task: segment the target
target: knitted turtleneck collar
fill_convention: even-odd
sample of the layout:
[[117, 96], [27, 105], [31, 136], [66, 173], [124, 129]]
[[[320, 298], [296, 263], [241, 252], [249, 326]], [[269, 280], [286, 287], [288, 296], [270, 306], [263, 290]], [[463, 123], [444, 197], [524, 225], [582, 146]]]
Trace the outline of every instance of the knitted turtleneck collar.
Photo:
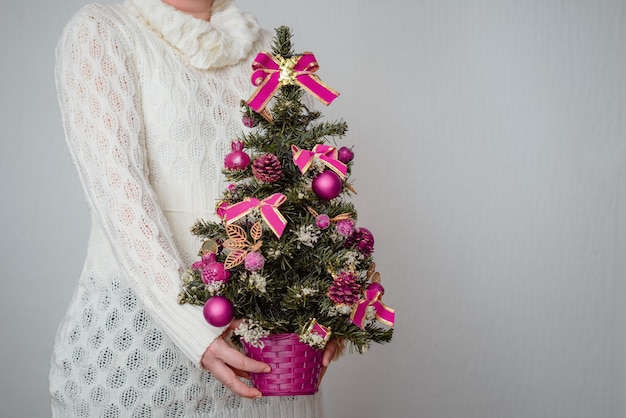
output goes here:
[[251, 52], [252, 48], [260, 33], [259, 25], [254, 17], [248, 13], [242, 12], [232, 0], [213, 0], [210, 21], [205, 21], [184, 13], [165, 3], [160, 0], [126, 0], [126, 4], [136, 15], [142, 19], [165, 40], [186, 56], [192, 66], [202, 69], [217, 68], [237, 63]]

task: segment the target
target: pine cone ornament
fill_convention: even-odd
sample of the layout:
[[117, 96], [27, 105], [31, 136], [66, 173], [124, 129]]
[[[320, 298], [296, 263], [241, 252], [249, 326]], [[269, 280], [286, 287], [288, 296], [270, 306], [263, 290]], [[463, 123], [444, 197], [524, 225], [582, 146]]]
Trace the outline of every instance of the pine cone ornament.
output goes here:
[[279, 180], [282, 176], [282, 169], [281, 164], [277, 157], [273, 154], [267, 153], [255, 159], [252, 166], [252, 170], [255, 178], [260, 181], [266, 183], [273, 183]]
[[355, 273], [351, 272], [343, 271], [336, 277], [328, 289], [328, 297], [337, 304], [341, 304], [352, 305], [359, 300], [361, 292], [361, 287], [356, 281], [357, 277]]
[[373, 235], [369, 230], [365, 228], [359, 227], [354, 230], [345, 242], [344, 246], [347, 248], [354, 247], [364, 255], [367, 257], [371, 255], [374, 250], [374, 239]]

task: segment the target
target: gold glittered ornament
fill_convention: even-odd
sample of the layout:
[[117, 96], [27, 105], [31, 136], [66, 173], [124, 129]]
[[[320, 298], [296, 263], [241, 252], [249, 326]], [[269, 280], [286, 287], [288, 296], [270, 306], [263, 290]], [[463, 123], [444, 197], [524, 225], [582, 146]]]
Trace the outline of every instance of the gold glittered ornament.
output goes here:
[[251, 243], [244, 228], [235, 224], [230, 224], [226, 226], [226, 231], [228, 238], [223, 244], [223, 248], [230, 250], [230, 251], [224, 263], [224, 269], [230, 269], [237, 266], [245, 261], [246, 255], [250, 252], [255, 252], [259, 250], [262, 244], [261, 238], [262, 234], [262, 227], [260, 222], [256, 222], [250, 229], [250, 235], [254, 241]]
[[201, 248], [201, 253], [205, 254], [210, 253], [217, 253], [219, 248], [219, 246], [216, 241], [210, 239], [203, 241]]

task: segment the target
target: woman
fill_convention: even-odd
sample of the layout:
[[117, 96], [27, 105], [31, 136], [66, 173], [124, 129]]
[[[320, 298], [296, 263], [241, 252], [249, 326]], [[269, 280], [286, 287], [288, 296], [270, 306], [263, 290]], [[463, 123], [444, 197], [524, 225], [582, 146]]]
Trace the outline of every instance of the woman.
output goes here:
[[[210, 217], [223, 186], [221, 168], [231, 140], [243, 129], [238, 101], [250, 95], [249, 67], [256, 52], [267, 49], [270, 39], [251, 15], [244, 13], [230, 0], [128, 0], [122, 5], [93, 4], [85, 7], [67, 24], [58, 46], [56, 72], [58, 93], [68, 145], [80, 175], [92, 214], [92, 227], [87, 257], [77, 290], [59, 329], [53, 355], [50, 377], [53, 417], [320, 417], [321, 411], [317, 396], [261, 398], [261, 393], [235, 377], [269, 370], [269, 366], [243, 356], [221, 337], [225, 330], [207, 325], [198, 307], [176, 303], [182, 269], [196, 260], [199, 244], [188, 230], [196, 219]], [[330, 343], [322, 364], [328, 367], [335, 345]]]

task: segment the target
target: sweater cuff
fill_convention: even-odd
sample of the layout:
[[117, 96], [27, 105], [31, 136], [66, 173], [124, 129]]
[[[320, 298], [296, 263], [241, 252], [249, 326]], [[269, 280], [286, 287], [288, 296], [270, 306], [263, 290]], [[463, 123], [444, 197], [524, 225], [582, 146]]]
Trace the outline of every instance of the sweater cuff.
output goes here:
[[[162, 298], [170, 298], [175, 303], [161, 303], [157, 300], [155, 304], [153, 312], [159, 312], [154, 318], [177, 346], [194, 364], [200, 365], [202, 357], [209, 345], [226, 330], [227, 326], [221, 327], [216, 327], [209, 324], [205, 321], [202, 311], [202, 307], [190, 304], [177, 304], [175, 296], [164, 294]], [[155, 294], [163, 293], [154, 288]]]

